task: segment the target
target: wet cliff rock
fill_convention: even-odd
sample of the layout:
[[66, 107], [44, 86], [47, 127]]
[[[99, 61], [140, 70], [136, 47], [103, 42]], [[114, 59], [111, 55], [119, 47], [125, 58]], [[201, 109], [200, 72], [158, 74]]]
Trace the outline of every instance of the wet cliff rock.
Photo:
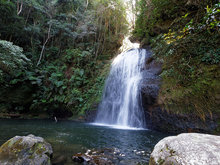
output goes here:
[[185, 132], [195, 132], [212, 133], [216, 130], [217, 126], [217, 123], [214, 115], [211, 119], [207, 117], [205, 121], [195, 115], [186, 113], [174, 113], [176, 109], [172, 109], [172, 113], [170, 110], [170, 112], [163, 108], [162, 103], [159, 102], [158, 96], [162, 80], [159, 76], [162, 70], [162, 64], [157, 62], [151, 57], [147, 59], [146, 64], [146, 68], [143, 70], [144, 74], [143, 79], [141, 85], [141, 91], [142, 103], [145, 113], [146, 117], [147, 125], [148, 128], [164, 132], [178, 133]]

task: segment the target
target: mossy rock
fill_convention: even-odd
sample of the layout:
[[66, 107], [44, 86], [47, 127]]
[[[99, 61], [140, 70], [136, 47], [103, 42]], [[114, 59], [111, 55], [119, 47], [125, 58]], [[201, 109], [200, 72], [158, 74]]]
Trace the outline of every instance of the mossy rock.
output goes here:
[[53, 153], [51, 145], [44, 140], [43, 138], [34, 136], [35, 135], [29, 135], [27, 136], [16, 136], [12, 138], [5, 143], [0, 147], [0, 164], [3, 165], [15, 165], [13, 164], [20, 165], [26, 165], [24, 164], [33, 165], [50, 165], [51, 163], [50, 157], [51, 158], [52, 157], [52, 153]]

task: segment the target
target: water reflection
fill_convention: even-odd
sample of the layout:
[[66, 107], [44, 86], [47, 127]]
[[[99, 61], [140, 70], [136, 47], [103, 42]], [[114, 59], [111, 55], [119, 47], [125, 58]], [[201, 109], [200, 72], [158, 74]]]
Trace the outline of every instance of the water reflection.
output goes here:
[[57, 123], [53, 121], [43, 120], [4, 120], [0, 119], [0, 144], [2, 144], [9, 139], [17, 135], [24, 136], [24, 135], [33, 134], [45, 138], [53, 147], [54, 152], [54, 156], [59, 155], [64, 155], [68, 157], [69, 164], [71, 161], [71, 156], [79, 152], [84, 152], [88, 149], [99, 148], [115, 148], [119, 149], [124, 156], [126, 160], [142, 160], [146, 162], [149, 160], [149, 155], [155, 144], [166, 135], [148, 130], [138, 130], [116, 129], [109, 127], [102, 127], [94, 125], [82, 123], [78, 123], [69, 121], [61, 121]]

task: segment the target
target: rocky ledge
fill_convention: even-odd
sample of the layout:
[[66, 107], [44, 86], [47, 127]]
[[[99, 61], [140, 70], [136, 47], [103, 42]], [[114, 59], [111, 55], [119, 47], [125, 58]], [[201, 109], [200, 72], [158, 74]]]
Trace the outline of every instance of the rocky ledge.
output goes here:
[[168, 165], [172, 164], [177, 165], [219, 165], [220, 163], [220, 136], [210, 135], [206, 134], [192, 133], [185, 133], [177, 136], [173, 136], [162, 139], [159, 143], [157, 143], [151, 155], [150, 161], [150, 165]]
[[0, 147], [0, 164], [3, 165], [50, 165], [51, 163], [51, 159], [53, 151], [51, 145], [44, 140], [43, 138], [34, 136], [35, 135], [30, 135], [26, 136], [16, 136], [12, 138], [5, 143]]

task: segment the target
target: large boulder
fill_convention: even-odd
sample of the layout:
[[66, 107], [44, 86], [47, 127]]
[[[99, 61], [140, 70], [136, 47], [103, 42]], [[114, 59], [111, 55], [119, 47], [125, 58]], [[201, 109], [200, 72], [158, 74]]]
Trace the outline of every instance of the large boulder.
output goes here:
[[48, 165], [52, 164], [50, 158], [52, 157], [52, 153], [53, 153], [51, 145], [44, 140], [43, 138], [34, 136], [35, 135], [29, 135], [27, 136], [16, 136], [12, 138], [5, 143], [0, 147], [0, 164], [3, 165]]
[[179, 165], [219, 165], [220, 163], [220, 136], [210, 135], [206, 134], [192, 133], [184, 133], [177, 136], [171, 136], [163, 139], [158, 143], [156, 145], [151, 155], [150, 161], [150, 165], [172, 165], [170, 164]]

